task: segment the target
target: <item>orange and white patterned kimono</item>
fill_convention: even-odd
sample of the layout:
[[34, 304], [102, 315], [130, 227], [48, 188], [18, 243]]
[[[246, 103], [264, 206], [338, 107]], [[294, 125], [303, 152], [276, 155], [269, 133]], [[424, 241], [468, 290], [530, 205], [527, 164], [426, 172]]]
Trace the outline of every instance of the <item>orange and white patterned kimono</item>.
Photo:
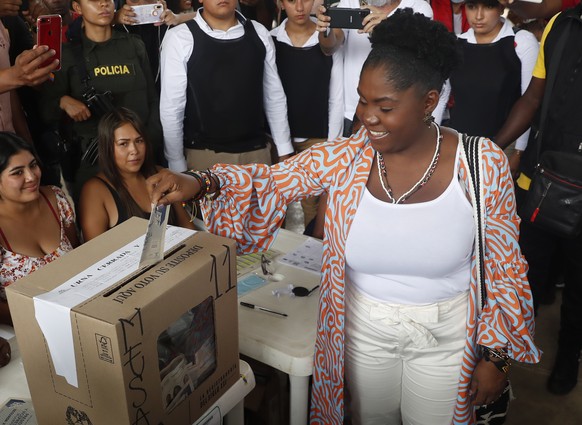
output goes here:
[[[221, 192], [214, 201], [206, 201], [203, 207], [206, 224], [212, 233], [236, 239], [240, 253], [266, 250], [272, 242], [284, 220], [287, 204], [325, 192], [329, 194], [325, 223], [323, 260], [313, 377], [310, 424], [342, 425], [344, 416], [344, 368], [345, 244], [350, 227], [369, 176], [375, 152], [367, 137], [367, 131], [363, 128], [350, 138], [321, 144], [272, 167], [256, 164], [246, 166], [216, 165], [213, 170], [221, 180]], [[470, 403], [468, 390], [473, 370], [480, 357], [478, 344], [493, 348], [506, 347], [511, 358], [519, 362], [537, 363], [542, 355], [533, 342], [534, 316], [531, 291], [526, 278], [527, 266], [517, 243], [519, 222], [515, 209], [514, 189], [505, 155], [492, 141], [482, 139], [485, 233], [485, 283], [487, 291], [487, 304], [479, 315], [477, 307], [478, 298], [476, 287], [477, 265], [473, 256], [467, 324], [467, 335], [453, 424], [470, 424], [474, 422], [473, 408]], [[458, 178], [469, 188], [469, 171], [461, 164]], [[387, 227], [391, 223], [378, 223]]]

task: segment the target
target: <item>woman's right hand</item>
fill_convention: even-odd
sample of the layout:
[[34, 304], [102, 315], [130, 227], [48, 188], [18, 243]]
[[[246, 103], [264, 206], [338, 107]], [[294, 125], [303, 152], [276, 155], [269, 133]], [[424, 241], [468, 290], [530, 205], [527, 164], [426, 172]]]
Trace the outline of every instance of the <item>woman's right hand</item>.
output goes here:
[[152, 204], [157, 205], [161, 204], [166, 205], [176, 202], [188, 201], [196, 196], [200, 192], [201, 188], [199, 183], [194, 177], [181, 173], [177, 173], [166, 169], [162, 169], [156, 174], [147, 179], [146, 183]]
[[91, 116], [91, 113], [88, 107], [82, 102], [71, 97], [72, 96], [64, 95], [60, 100], [60, 109], [64, 111], [68, 116], [76, 122], [80, 122], [88, 120]]
[[2, 367], [6, 365], [10, 362], [11, 358], [11, 348], [9, 342], [5, 339], [1, 337], [0, 338], [0, 367]]

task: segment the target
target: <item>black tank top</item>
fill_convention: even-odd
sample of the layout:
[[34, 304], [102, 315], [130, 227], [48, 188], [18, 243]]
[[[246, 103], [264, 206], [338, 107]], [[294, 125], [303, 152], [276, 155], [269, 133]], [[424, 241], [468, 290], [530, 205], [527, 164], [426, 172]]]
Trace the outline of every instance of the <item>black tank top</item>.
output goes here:
[[514, 37], [505, 37], [495, 43], [485, 44], [473, 44], [461, 39], [457, 40], [463, 52], [463, 63], [451, 73], [450, 79], [454, 104], [450, 111], [451, 118], [450, 126], [460, 132], [475, 136], [494, 137], [504, 123], [513, 105], [521, 95], [521, 62], [515, 51]]
[[[118, 213], [118, 219], [113, 227], [117, 226], [130, 218], [128, 212], [120, 198], [118, 193], [114, 187], [110, 185], [107, 181], [97, 176], [94, 177], [104, 183], [107, 188], [111, 194], [114, 200]], [[146, 219], [150, 219], [150, 213], [148, 212], [142, 211], [142, 213], [139, 217]]]
[[292, 137], [303, 138], [327, 138], [328, 131], [329, 87], [333, 57], [324, 55], [318, 44], [308, 48], [299, 48], [280, 42], [274, 38], [276, 49], [276, 59], [277, 67], [287, 99], [288, 119]]

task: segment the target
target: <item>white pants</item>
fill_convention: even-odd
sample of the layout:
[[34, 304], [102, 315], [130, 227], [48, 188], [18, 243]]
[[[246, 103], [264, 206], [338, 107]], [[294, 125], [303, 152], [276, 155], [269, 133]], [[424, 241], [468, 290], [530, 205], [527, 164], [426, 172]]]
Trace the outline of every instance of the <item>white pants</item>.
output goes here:
[[376, 301], [365, 296], [347, 282], [346, 307], [345, 371], [348, 394], [347, 402], [353, 425], [450, 425], [456, 401], [463, 351], [466, 339], [466, 324], [468, 293], [463, 293], [450, 300], [424, 306], [390, 304]]

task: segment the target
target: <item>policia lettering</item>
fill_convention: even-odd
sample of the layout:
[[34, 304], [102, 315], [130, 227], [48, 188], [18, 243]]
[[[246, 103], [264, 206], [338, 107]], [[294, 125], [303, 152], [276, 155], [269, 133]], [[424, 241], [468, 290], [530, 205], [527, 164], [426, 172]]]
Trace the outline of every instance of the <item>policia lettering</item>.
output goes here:
[[114, 76], [125, 75], [135, 75], [134, 64], [120, 64], [118, 65], [97, 66], [93, 68], [93, 76], [96, 77]]

